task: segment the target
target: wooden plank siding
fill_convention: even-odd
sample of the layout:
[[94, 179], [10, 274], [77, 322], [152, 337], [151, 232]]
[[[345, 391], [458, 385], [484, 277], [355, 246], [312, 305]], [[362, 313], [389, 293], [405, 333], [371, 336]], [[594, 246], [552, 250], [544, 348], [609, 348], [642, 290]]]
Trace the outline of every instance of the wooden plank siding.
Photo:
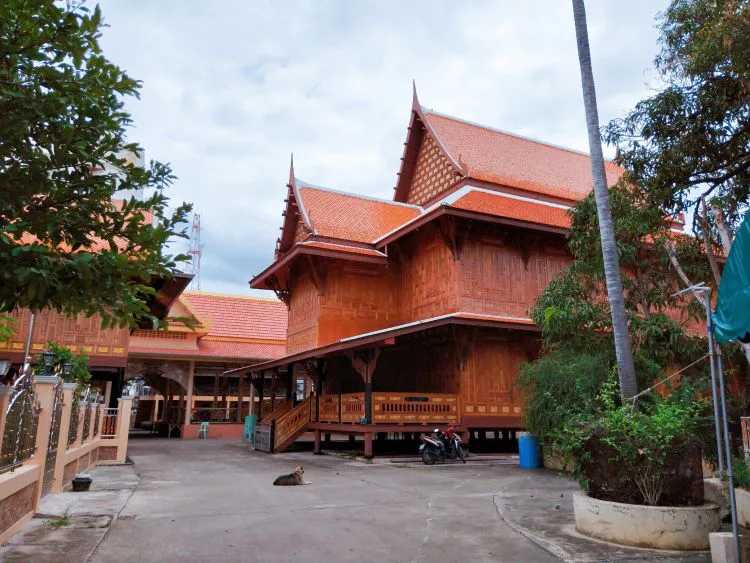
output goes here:
[[[36, 355], [46, 348], [48, 342], [52, 341], [68, 347], [74, 352], [87, 354], [91, 366], [108, 366], [121, 367], [126, 365], [129, 341], [129, 330], [125, 328], [102, 329], [101, 319], [97, 314], [88, 317], [83, 314], [69, 317], [51, 310], [44, 310], [36, 314], [32, 340], [32, 355]], [[28, 329], [30, 312], [26, 309], [10, 312], [13, 321], [14, 335], [9, 342], [0, 342], [0, 353], [8, 355], [16, 362], [23, 362], [23, 351]]]

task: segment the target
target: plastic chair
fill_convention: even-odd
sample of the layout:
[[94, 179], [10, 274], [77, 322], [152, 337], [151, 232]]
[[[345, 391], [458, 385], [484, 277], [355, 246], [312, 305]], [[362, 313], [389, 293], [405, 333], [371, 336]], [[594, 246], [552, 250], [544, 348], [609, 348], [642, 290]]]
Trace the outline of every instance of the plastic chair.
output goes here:
[[209, 423], [207, 422], [202, 422], [200, 423], [199, 432], [199, 438], [202, 439], [207, 439], [208, 437]]

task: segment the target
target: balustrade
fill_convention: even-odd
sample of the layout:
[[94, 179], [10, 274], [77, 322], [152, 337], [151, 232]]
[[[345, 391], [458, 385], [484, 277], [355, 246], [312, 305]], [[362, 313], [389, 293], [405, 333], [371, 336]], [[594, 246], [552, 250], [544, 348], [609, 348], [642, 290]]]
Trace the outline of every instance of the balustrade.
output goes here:
[[[453, 394], [427, 393], [373, 392], [373, 423], [459, 423], [458, 396]], [[350, 393], [339, 395], [324, 395], [320, 396], [319, 421], [331, 423], [360, 423], [365, 416], [364, 405], [364, 393]]]

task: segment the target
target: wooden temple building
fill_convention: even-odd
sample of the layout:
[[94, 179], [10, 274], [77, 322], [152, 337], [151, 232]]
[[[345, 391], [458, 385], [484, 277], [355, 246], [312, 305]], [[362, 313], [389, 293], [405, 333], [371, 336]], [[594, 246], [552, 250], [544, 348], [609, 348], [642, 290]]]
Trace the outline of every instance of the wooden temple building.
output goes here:
[[[273, 290], [288, 307], [287, 353], [278, 359], [231, 371], [250, 375], [256, 393], [262, 397], [280, 384], [291, 390], [299, 380], [310, 380], [313, 391], [300, 401], [293, 396], [273, 410], [260, 412], [255, 447], [281, 452], [306, 430], [315, 432], [315, 448], [320, 449], [321, 434], [361, 435], [367, 457], [372, 455], [373, 439], [386, 433], [415, 433], [450, 424], [464, 431], [522, 429], [522, 402], [515, 381], [521, 364], [539, 354], [539, 334], [529, 312], [541, 290], [571, 261], [566, 245], [570, 208], [593, 189], [588, 155], [443, 115], [421, 107], [415, 93], [393, 200], [385, 200], [317, 186], [298, 179], [291, 165], [281, 231], [273, 263], [250, 280], [251, 287]], [[610, 162], [605, 167], [611, 185], [622, 172]]]

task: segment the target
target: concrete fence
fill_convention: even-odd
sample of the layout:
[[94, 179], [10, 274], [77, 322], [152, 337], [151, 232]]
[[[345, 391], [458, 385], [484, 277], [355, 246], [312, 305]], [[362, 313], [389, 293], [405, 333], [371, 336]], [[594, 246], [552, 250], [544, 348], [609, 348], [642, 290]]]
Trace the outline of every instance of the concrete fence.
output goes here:
[[[63, 383], [55, 376], [37, 376], [23, 389], [0, 385], [0, 428], [2, 463], [0, 467], [0, 543], [4, 542], [36, 513], [41, 497], [49, 493], [61, 492], [70, 486], [75, 475], [97, 465], [124, 463], [126, 459], [132, 398], [119, 398], [117, 409], [107, 409], [103, 404], [80, 401], [75, 395], [75, 384]], [[26, 410], [19, 410], [20, 398], [23, 399]]]

